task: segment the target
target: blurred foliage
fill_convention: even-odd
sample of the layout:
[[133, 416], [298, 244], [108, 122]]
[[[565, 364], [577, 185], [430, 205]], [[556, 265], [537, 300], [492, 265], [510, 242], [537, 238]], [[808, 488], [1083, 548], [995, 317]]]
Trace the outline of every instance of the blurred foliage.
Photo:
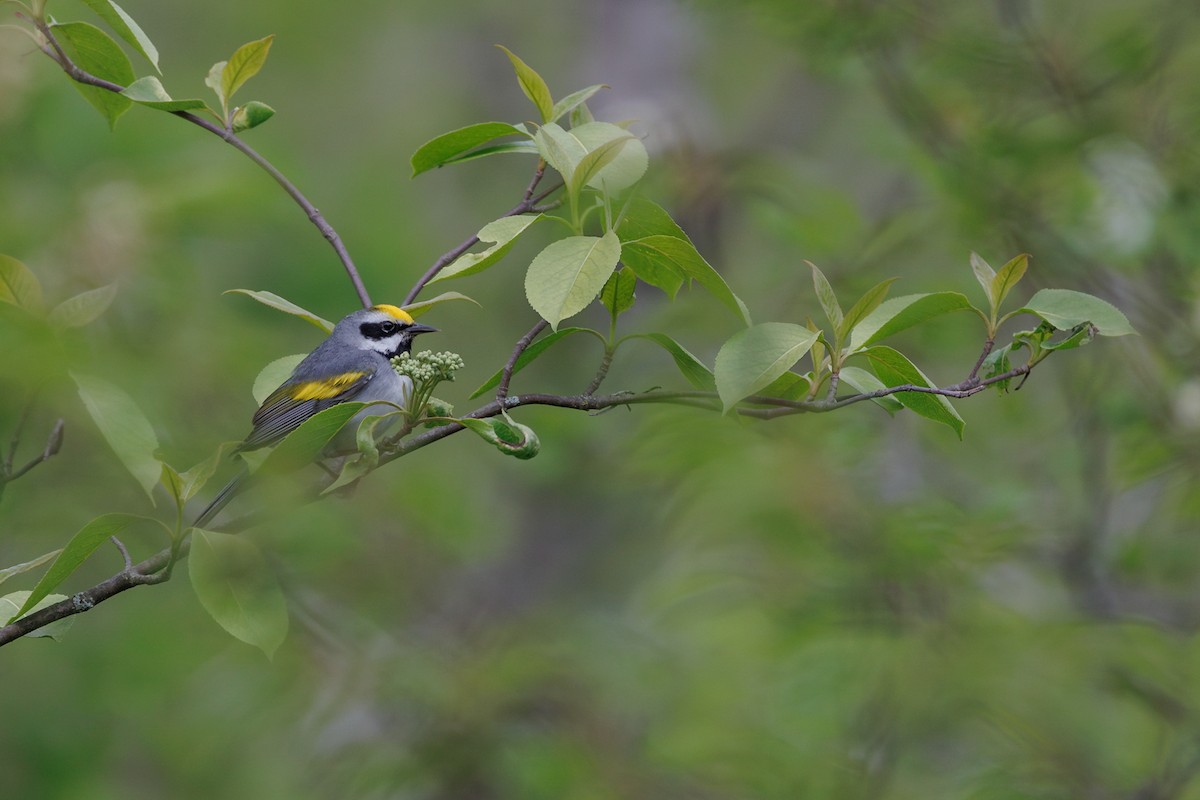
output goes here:
[[[525, 162], [503, 156], [409, 178], [411, 154], [434, 134], [526, 108], [495, 40], [537, 65], [555, 92], [605, 82], [592, 102], [609, 119], [635, 118], [658, 167], [654, 191], [760, 319], [818, 318], [807, 258], [850, 298], [893, 276], [910, 292], [974, 288], [964, 265], [971, 249], [993, 261], [1029, 251], [1031, 287], [1070, 286], [1109, 298], [1143, 335], [1108, 341], [1031, 378], [1019, 392], [960, 403], [967, 438], [862, 404], [837, 414], [752, 425], [676, 409], [620, 409], [594, 417], [552, 409], [522, 410], [542, 440], [539, 458], [516, 462], [457, 435], [370, 477], [351, 498], [312, 505], [252, 534], [283, 578], [293, 630], [270, 663], [217, 628], [182, 580], [124, 594], [79, 620], [63, 643], [32, 639], [4, 649], [0, 742], [7, 793], [30, 797], [790, 798], [795, 797], [1200, 798], [1198, 475], [1200, 426], [1197, 331], [1200, 17], [1182, 0], [838, 2], [461, 4], [452, 10], [374, 0], [355, 9], [363, 24], [333, 24], [329, 7], [305, 1], [192, 7], [127, 2], [160, 49], [162, 71], [177, 97], [201, 96], [208, 65], [246, 40], [275, 33], [270, 66], [254, 82], [277, 116], [247, 135], [314, 199], [354, 252], [376, 299], [395, 302], [436, 256], [511, 206], [528, 180]], [[354, 295], [323, 242], [275, 185], [216, 140], [162, 115], [131, 108], [114, 134], [23, 36], [0, 30], [0, 248], [37, 272], [49, 306], [115, 282], [119, 294], [99, 320], [53, 338], [4, 318], [1, 375], [47, 376], [20, 455], [35, 456], [59, 416], [67, 420], [62, 450], [4, 493], [0, 565], [35, 559], [105, 510], [156, 513], [116, 461], [61, 371], [69, 366], [114, 379], [142, 405], [171, 463], [194, 464], [247, 431], [253, 378], [268, 361], [313, 346], [317, 331], [223, 290], [239, 286], [276, 292], [332, 320], [354, 306]], [[429, 313], [444, 346], [467, 360], [459, 382], [438, 392], [460, 405], [534, 321], [515, 277], [540, 246], [535, 233], [469, 291], [485, 308], [454, 302]], [[686, 304], [645, 297], [626, 315], [677, 338], [708, 362], [738, 324], [717, 301], [694, 292]], [[901, 339], [936, 381], [956, 381], [979, 350], [971, 322], [950, 317]], [[595, 344], [576, 336], [523, 371], [516, 384], [576, 392], [594, 373]], [[606, 385], [639, 390], [670, 366], [666, 352], [630, 347]], [[119, 554], [102, 550], [76, 576], [72, 592], [119, 569]], [[0, 433], [6, 438], [26, 398], [0, 383]], [[137, 554], [161, 548], [162, 534], [149, 528], [126, 537]]]

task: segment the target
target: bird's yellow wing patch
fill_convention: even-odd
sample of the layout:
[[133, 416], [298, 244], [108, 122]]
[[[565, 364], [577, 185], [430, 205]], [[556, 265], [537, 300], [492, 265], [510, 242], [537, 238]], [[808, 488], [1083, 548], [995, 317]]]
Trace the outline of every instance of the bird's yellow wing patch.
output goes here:
[[402, 322], [410, 324], [414, 322], [413, 317], [407, 312], [397, 306], [386, 304], [379, 304], [372, 307], [372, 310], [379, 311], [387, 314]]
[[344, 373], [324, 379], [299, 383], [289, 387], [287, 393], [293, 400], [300, 401], [327, 399], [343, 393], [349, 386], [369, 373], [360, 371]]

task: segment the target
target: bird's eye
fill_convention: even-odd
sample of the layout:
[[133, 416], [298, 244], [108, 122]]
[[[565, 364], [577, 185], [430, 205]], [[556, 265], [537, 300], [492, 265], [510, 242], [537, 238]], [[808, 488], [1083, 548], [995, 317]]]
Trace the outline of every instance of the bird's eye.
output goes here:
[[395, 322], [389, 321], [380, 322], [379, 330], [385, 335], [390, 335], [395, 332], [398, 326]]

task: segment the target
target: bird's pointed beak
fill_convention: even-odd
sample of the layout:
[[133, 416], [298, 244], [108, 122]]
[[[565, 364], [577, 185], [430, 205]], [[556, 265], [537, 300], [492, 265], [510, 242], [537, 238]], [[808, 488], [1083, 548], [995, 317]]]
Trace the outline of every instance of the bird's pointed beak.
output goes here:
[[420, 323], [414, 323], [408, 328], [408, 332], [412, 335], [414, 335], [435, 332], [439, 332], [439, 329]]

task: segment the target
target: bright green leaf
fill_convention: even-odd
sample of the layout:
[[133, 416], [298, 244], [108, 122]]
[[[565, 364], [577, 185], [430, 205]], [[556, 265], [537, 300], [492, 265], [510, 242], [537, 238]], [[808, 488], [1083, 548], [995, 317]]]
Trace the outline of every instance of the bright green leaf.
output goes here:
[[157, 49], [137, 23], [119, 6], [111, 0], [82, 0], [97, 14], [124, 40], [132, 46], [153, 65], [156, 70], [161, 73], [158, 62], [159, 56]]
[[463, 154], [452, 157], [443, 162], [442, 166], [459, 163], [484, 157], [495, 154], [514, 153], [529, 155], [539, 155], [539, 151], [535, 143], [531, 141], [516, 141], [481, 147]]
[[[13, 576], [27, 572], [38, 567], [56, 557], [62, 552], [61, 548], [52, 551], [27, 562], [20, 563], [6, 568], [0, 569], [0, 584]], [[3, 614], [0, 614], [0, 619], [4, 619]], [[16, 608], [12, 613], [16, 614]]]
[[[553, 345], [572, 334], [584, 332], [591, 334], [603, 343], [604, 337], [592, 329], [579, 327], [561, 328], [544, 337], [535, 341], [521, 353], [514, 365], [512, 374], [515, 375]], [[502, 378], [503, 370], [499, 370], [471, 394], [469, 399], [475, 399], [499, 385]]]
[[628, 204], [617, 228], [617, 233], [622, 242], [628, 242], [653, 236], [664, 235], [691, 242], [686, 234], [671, 217], [668, 212], [659, 205], [642, 197], [636, 197]]
[[871, 345], [897, 333], [946, 313], [972, 308], [965, 295], [955, 292], [939, 292], [924, 294], [915, 294], [898, 297], [885, 301], [859, 323], [851, 333], [849, 348], [855, 350]]
[[93, 519], [75, 534], [62, 550], [21, 607], [17, 616], [22, 616], [30, 611], [32, 607], [57, 588], [100, 546], [132, 525], [144, 521], [155, 521], [148, 518], [124, 513], [109, 513]]
[[837, 300], [831, 285], [821, 270], [814, 263], [806, 262], [811, 268], [814, 285], [818, 299], [834, 331], [838, 331], [842, 329], [844, 317], [843, 312]]
[[508, 123], [500, 122], [484, 122], [458, 129], [438, 136], [425, 143], [413, 154], [411, 161], [413, 176], [448, 163], [480, 146], [497, 138], [514, 135], [528, 136], [523, 131]]
[[[852, 366], [843, 366], [839, 373], [839, 381], [848, 385], [860, 393], [867, 394], [887, 388], [876, 376], [860, 368]], [[903, 404], [893, 396], [887, 395], [871, 399], [873, 402], [880, 406], [891, 415], [904, 408]]]
[[[85, 71], [105, 80], [125, 87], [136, 79], [131, 63], [122, 49], [102, 30], [86, 23], [76, 22], [53, 25], [53, 32], [76, 65]], [[76, 88], [109, 122], [110, 129], [115, 127], [117, 120], [132, 104], [129, 99], [118, 93], [73, 81]]]
[[533, 138], [540, 154], [549, 165], [559, 172], [565, 183], [570, 183], [577, 165], [587, 153], [587, 149], [581, 142], [555, 123], [548, 123], [538, 129]]
[[32, 271], [20, 261], [7, 255], [0, 255], [0, 301], [11, 304], [37, 315], [43, 311], [44, 307], [43, 291], [40, 283]]
[[115, 299], [117, 288], [115, 284], [111, 284], [78, 294], [62, 302], [49, 312], [47, 320], [52, 326], [72, 328], [87, 325], [103, 314]]
[[[602, 122], [593, 122], [571, 128], [566, 134], [579, 143], [589, 153], [599, 150], [610, 142], [619, 140], [625, 142], [603, 166], [579, 184], [612, 193], [619, 192], [633, 185], [643, 176], [648, 166], [648, 155], [642, 142], [620, 126]], [[580, 160], [579, 169], [584, 167]]]
[[521, 59], [504, 46], [497, 45], [508, 57], [513, 67], [522, 90], [538, 109], [542, 122], [547, 122], [553, 119], [553, 108], [554, 104], [550, 90], [541, 76]]
[[606, 85], [600, 84], [590, 86], [572, 93], [554, 103], [549, 121], [556, 122], [563, 116], [571, 112], [588, 100], [601, 89], [610, 88]]
[[248, 296], [267, 306], [304, 319], [320, 329], [327, 334], [332, 332], [334, 324], [271, 292], [242, 289], [227, 290], [222, 294], [236, 293]]
[[600, 300], [613, 317], [617, 317], [632, 307], [634, 303], [637, 278], [630, 268], [621, 268], [612, 274], [602, 289], [600, 295]]
[[287, 636], [288, 616], [284, 595], [258, 547], [245, 537], [194, 529], [189, 564], [189, 577], [200, 603], [218, 624], [237, 639], [259, 648], [270, 659]]
[[1020, 254], [1005, 264], [997, 273], [992, 283], [990, 295], [994, 300], [996, 308], [1000, 307], [1013, 287], [1021, 280], [1027, 270], [1029, 258], [1029, 254]]
[[157, 458], [158, 440], [150, 423], [132, 398], [122, 390], [100, 378], [72, 372], [71, 375], [77, 385], [81, 397], [90, 415], [103, 436], [120, 460], [141, 486], [153, 502], [153, 489], [159, 482], [162, 472], [161, 462]]
[[573, 236], [552, 243], [534, 258], [526, 275], [525, 286], [527, 299], [532, 307], [555, 328], [562, 320], [580, 312], [594, 300], [613, 271], [620, 257], [621, 247], [616, 235], [610, 231], [601, 237]]
[[1038, 316], [1059, 330], [1070, 329], [1089, 321], [1101, 336], [1121, 336], [1135, 333], [1126, 316], [1113, 305], [1097, 297], [1076, 291], [1059, 289], [1042, 289], [1035, 294], [1021, 310]]
[[274, 37], [273, 33], [262, 39], [249, 42], [238, 48], [221, 70], [221, 94], [227, 103], [242, 85], [259, 72], [265, 63]]
[[401, 307], [414, 318], [420, 317], [439, 304], [452, 301], [465, 301], [483, 307], [476, 300], [459, 292], [452, 291], [442, 293], [430, 299], [405, 305]]
[[750, 327], [735, 334], [719, 350], [715, 365], [715, 383], [726, 413], [740, 401], [767, 386], [792, 367], [811, 347], [818, 335], [804, 327], [789, 323], [769, 322]]
[[274, 109], [264, 103], [257, 101], [249, 101], [235, 112], [231, 121], [231, 130], [236, 133], [256, 127], [267, 121], [276, 113]]
[[724, 279], [699, 253], [689, 240], [667, 235], [654, 235], [624, 243], [622, 255], [626, 263], [644, 280], [651, 281], [643, 275], [641, 265], [651, 261], [662, 267], [696, 280], [746, 324], [750, 324], [749, 312], [742, 301], [732, 291]]
[[716, 389], [715, 379], [711, 370], [698, 358], [671, 337], [663, 333], [650, 332], [652, 333], [632, 334], [626, 339], [641, 339], [653, 342], [670, 354], [680, 372], [692, 386], [699, 390], [712, 391]]
[[635, 140], [631, 135], [607, 141], [587, 153], [576, 166], [569, 182], [568, 193], [574, 196], [578, 196], [584, 187], [593, 183], [604, 169], [618, 157], [625, 146]]
[[[865, 352], [880, 380], [888, 387], [907, 385], [933, 388], [934, 384], [902, 354], [888, 346], [874, 346]], [[919, 415], [950, 426], [962, 439], [965, 423], [945, 396], [930, 393], [906, 391], [890, 395]]]
[[[19, 591], [0, 597], [0, 620], [11, 621], [16, 615], [17, 609], [25, 605], [27, 600], [31, 593], [26, 591]], [[26, 634], [26, 637], [41, 638], [49, 638], [59, 641], [74, 622], [74, 616], [69, 616], [51, 623]], [[43, 598], [25, 613], [32, 613], [67, 599], [65, 595], [57, 594], [50, 594]]]
[[840, 326], [836, 330], [835, 336], [838, 342], [845, 342], [847, 336], [856, 326], [882, 303], [895, 279], [888, 279], [876, 285], [862, 296], [845, 315]]
[[539, 214], [522, 214], [500, 218], [484, 226], [477, 235], [481, 242], [492, 243], [484, 250], [477, 253], [466, 253], [444, 268], [430, 283], [477, 274], [499, 262], [511, 249], [516, 239], [543, 216]]

